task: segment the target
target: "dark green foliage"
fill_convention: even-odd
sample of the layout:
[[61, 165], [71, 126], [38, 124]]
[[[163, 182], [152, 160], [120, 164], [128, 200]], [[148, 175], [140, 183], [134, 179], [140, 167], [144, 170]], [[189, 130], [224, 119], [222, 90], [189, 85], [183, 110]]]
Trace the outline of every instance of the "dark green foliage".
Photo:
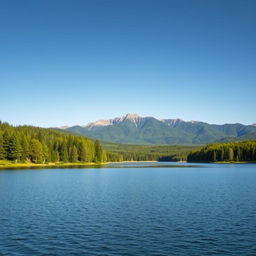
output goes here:
[[108, 162], [121, 162], [123, 161], [123, 157], [122, 154], [110, 152], [107, 152], [107, 158]]
[[71, 153], [71, 162], [74, 163], [78, 162], [78, 152], [76, 146], [73, 146]]
[[5, 153], [3, 145], [3, 137], [1, 132], [0, 134], [0, 160], [4, 159], [5, 157]]
[[[191, 151], [195, 149], [195, 146], [183, 146], [179, 145], [167, 146], [143, 145], [118, 144], [110, 143], [103, 143], [103, 148], [108, 152], [107, 154], [109, 161], [117, 161], [112, 159], [117, 159], [120, 161], [177, 161], [187, 161], [187, 156]], [[116, 156], [111, 154], [119, 154]]]
[[24, 134], [21, 139], [21, 149], [22, 147], [21, 161], [23, 161], [23, 162], [29, 159], [30, 155], [30, 145], [28, 141], [28, 139]]
[[31, 158], [31, 161], [35, 163], [43, 163], [43, 149], [42, 145], [40, 141], [36, 139], [32, 139], [31, 142], [31, 150], [30, 154]]
[[43, 158], [43, 163], [49, 163], [51, 159], [50, 157], [49, 150], [45, 142], [42, 142], [42, 146]]
[[19, 126], [15, 127], [8, 124], [0, 122], [0, 160], [4, 159], [17, 162], [31, 162], [36, 163], [61, 162], [91, 162], [95, 161], [100, 162], [107, 161], [106, 157], [106, 153], [102, 148], [98, 141], [97, 143], [97, 156], [95, 153], [94, 142], [84, 137], [78, 136], [72, 134], [51, 129], [47, 129], [29, 126]]
[[103, 154], [103, 150], [100, 144], [99, 140], [96, 140], [94, 144], [95, 152], [95, 160], [93, 160], [97, 163], [98, 162], [103, 162], [103, 156], [104, 158]]
[[252, 141], [232, 142], [228, 143], [224, 143], [210, 144], [204, 147], [199, 150], [193, 152], [188, 155], [188, 161], [191, 162], [205, 162], [228, 161], [256, 161], [256, 141]]
[[57, 151], [52, 151], [51, 155], [51, 159], [50, 162], [59, 162], [60, 161], [59, 152]]
[[[4, 157], [4, 159], [8, 159], [9, 143], [11, 135], [10, 136], [9, 130], [3, 129], [2, 130], [3, 134], [2, 138], [3, 140], [2, 145], [3, 143], [3, 149], [2, 149]], [[3, 125], [5, 124], [0, 124], [5, 127], [7, 127]]]
[[9, 141], [7, 151], [6, 149], [7, 155], [6, 159], [13, 161], [19, 161], [22, 155], [22, 149], [19, 141], [16, 134], [13, 134], [13, 135], [9, 137]]
[[64, 140], [61, 144], [60, 149], [59, 147], [60, 161], [61, 161], [65, 163], [69, 162], [69, 158], [67, 148], [66, 142]]
[[78, 148], [79, 152], [78, 159], [79, 161], [84, 162], [88, 161], [89, 155], [88, 157], [87, 151], [88, 153], [88, 149], [87, 149], [85, 144], [82, 142], [80, 144], [79, 142]]

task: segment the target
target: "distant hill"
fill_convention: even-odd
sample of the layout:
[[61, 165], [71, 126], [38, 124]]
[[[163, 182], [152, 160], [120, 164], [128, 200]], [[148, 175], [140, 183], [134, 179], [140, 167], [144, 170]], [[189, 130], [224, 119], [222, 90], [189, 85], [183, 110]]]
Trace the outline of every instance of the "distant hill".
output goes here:
[[72, 132], [95, 139], [117, 143], [136, 144], [164, 144], [169, 145], [171, 144], [196, 145], [204, 144], [219, 141], [230, 141], [248, 139], [256, 139], [256, 125], [244, 125], [239, 123], [219, 125], [196, 121], [184, 121], [180, 119], [164, 119], [160, 120], [153, 117], [142, 117], [136, 114], [128, 114], [125, 116], [107, 120], [101, 120], [90, 123], [84, 126], [79, 126], [65, 127], [64, 130]]

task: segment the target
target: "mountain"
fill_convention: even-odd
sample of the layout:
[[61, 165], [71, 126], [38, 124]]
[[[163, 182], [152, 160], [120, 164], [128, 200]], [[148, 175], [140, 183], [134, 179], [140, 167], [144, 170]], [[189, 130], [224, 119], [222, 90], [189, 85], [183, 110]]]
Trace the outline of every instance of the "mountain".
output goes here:
[[117, 143], [138, 144], [184, 144], [188, 145], [197, 144], [204, 144], [219, 141], [223, 141], [238, 140], [256, 138], [256, 126], [239, 124], [240, 123], [232, 124], [217, 125], [198, 121], [184, 121], [180, 119], [164, 119], [160, 120], [153, 117], [142, 117], [136, 114], [127, 114], [125, 116], [107, 120], [101, 120], [90, 123], [84, 126], [75, 126], [64, 128], [64, 130], [75, 133], [95, 139], [99, 139], [104, 141], [108, 141]]

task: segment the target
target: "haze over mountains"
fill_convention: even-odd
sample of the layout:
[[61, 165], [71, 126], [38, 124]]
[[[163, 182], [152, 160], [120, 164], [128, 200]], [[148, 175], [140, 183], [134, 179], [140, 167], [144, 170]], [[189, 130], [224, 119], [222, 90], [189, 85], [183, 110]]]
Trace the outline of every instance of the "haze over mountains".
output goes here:
[[117, 143], [140, 144], [204, 144], [213, 142], [239, 140], [252, 139], [256, 139], [256, 125], [244, 125], [239, 123], [218, 125], [197, 121], [184, 121], [180, 119], [164, 119], [160, 120], [153, 117], [142, 117], [136, 114], [126, 114], [128, 115], [107, 120], [99, 120], [95, 122], [88, 123], [87, 125], [83, 126], [62, 127], [62, 129], [95, 139]]

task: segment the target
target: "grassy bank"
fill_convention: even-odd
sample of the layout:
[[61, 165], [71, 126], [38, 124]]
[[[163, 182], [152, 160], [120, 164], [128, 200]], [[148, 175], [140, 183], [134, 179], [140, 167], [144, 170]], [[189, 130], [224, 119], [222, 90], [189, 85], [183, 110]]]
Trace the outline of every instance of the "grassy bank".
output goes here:
[[0, 169], [20, 169], [39, 168], [74, 168], [94, 166], [100, 166], [106, 163], [92, 163], [94, 162], [89, 163], [85, 162], [87, 163], [78, 162], [80, 163], [61, 163], [63, 162], [53, 163], [37, 164], [29, 162], [23, 163], [18, 163], [10, 161], [4, 160], [0, 160]]
[[245, 164], [252, 163], [256, 163], [256, 161], [218, 161], [214, 162], [210, 162], [210, 163], [223, 164]]

